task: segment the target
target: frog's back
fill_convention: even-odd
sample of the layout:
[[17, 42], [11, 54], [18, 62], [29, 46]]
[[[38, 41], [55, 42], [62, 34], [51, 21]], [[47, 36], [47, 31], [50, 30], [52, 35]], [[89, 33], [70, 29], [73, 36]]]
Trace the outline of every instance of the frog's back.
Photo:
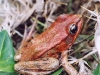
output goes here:
[[[25, 47], [22, 47], [21, 52], [22, 50], [21, 57], [22, 55], [21, 60], [24, 61], [31, 60], [35, 59], [39, 57], [48, 51], [53, 48], [58, 49], [58, 52], [62, 52], [60, 51], [68, 49], [71, 44], [72, 46], [72, 44], [75, 40], [79, 33], [82, 27], [82, 21], [81, 19], [77, 26], [78, 28], [78, 29], [75, 35], [68, 36], [71, 34], [69, 32], [70, 25], [74, 23], [75, 25], [76, 23], [80, 18], [80, 16], [78, 15], [70, 15], [62, 14], [64, 15], [60, 15], [52, 25], [45, 31], [36, 38], [32, 39]], [[73, 41], [66, 43], [65, 39], [66, 41], [67, 37], [68, 37]], [[57, 52], [56, 50], [55, 52]]]

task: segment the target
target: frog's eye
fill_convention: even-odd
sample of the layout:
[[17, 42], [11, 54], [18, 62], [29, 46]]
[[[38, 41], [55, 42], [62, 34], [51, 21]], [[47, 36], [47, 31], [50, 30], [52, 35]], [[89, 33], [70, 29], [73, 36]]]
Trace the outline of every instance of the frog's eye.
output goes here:
[[75, 34], [77, 32], [78, 28], [76, 24], [72, 24], [70, 27], [70, 32], [71, 34]]

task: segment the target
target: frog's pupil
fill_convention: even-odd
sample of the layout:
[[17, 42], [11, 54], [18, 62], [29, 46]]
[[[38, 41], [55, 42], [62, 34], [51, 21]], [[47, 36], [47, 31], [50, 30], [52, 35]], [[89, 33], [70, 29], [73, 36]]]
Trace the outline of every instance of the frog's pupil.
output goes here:
[[77, 32], [78, 28], [76, 25], [77, 24], [72, 24], [70, 27], [70, 32], [71, 34], [75, 34]]

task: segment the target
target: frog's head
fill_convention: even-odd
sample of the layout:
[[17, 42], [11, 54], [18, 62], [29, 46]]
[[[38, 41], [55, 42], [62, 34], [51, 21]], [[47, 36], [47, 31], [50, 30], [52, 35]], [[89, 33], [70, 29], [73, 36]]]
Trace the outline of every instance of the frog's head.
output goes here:
[[[66, 25], [65, 28], [66, 34], [66, 38], [62, 41], [63, 42], [56, 47], [59, 51], [60, 51], [68, 49], [74, 42], [82, 29], [83, 21], [82, 16], [78, 14], [74, 15], [70, 14], [72, 15], [68, 15], [64, 14], [62, 15], [60, 15], [57, 19], [56, 21], [60, 23], [62, 23], [62, 25], [65, 24]], [[65, 40], [66, 40], [66, 41], [65, 42]]]

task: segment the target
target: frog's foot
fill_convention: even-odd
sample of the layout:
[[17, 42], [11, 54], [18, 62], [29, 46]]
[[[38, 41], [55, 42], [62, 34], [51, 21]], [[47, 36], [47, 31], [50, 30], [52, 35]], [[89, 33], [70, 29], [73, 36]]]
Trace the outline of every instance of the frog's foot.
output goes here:
[[38, 60], [32, 61], [20, 62], [16, 64], [15, 64], [14, 68], [15, 66], [15, 70], [22, 74], [35, 75], [41, 75], [48, 74], [54, 71], [59, 68], [59, 61], [56, 59], [51, 57], [47, 57], [45, 58], [41, 58]]
[[61, 55], [62, 59], [61, 58], [61, 63], [64, 69], [69, 75], [74, 75], [72, 74], [77, 75], [78, 72], [77, 71], [68, 61], [68, 51], [63, 51]]

